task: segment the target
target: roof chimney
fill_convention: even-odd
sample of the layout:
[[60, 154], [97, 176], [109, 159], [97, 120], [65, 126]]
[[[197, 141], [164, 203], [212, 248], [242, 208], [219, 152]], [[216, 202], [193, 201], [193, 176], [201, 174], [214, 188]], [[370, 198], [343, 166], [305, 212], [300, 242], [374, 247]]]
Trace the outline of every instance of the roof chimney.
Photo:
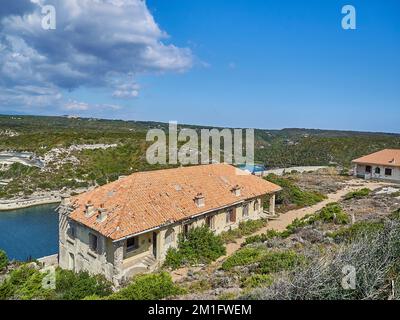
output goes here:
[[205, 198], [203, 194], [201, 193], [199, 193], [195, 196], [194, 201], [197, 207], [204, 207], [205, 205]]
[[98, 212], [97, 217], [96, 217], [98, 222], [102, 222], [106, 220], [108, 215], [106, 209], [103, 208], [103, 205], [100, 206], [102, 207], [98, 209]]
[[89, 200], [85, 206], [85, 217], [90, 217], [95, 213], [95, 209], [93, 203], [90, 201]]
[[241, 187], [239, 185], [235, 185], [232, 189], [232, 191], [231, 189], [232, 193], [236, 196], [240, 196], [241, 194]]

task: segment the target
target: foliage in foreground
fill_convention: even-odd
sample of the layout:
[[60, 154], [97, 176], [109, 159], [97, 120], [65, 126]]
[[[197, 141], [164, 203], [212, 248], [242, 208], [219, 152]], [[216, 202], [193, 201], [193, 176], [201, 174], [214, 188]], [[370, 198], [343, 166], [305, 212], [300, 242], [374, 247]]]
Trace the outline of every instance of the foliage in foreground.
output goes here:
[[101, 275], [91, 275], [87, 272], [83, 272], [75, 273], [69, 270], [58, 269], [56, 273], [56, 292], [60, 299], [67, 300], [79, 300], [83, 299], [88, 296], [95, 295], [99, 297], [104, 297], [110, 295], [112, 292], [112, 284], [108, 281]]
[[183, 234], [179, 235], [178, 248], [170, 248], [167, 253], [164, 266], [175, 269], [184, 265], [207, 264], [217, 259], [226, 253], [226, 249], [220, 236], [215, 235], [207, 226], [203, 226], [194, 228], [190, 230], [185, 240]]
[[361, 221], [357, 222], [350, 226], [345, 228], [342, 228], [334, 232], [327, 234], [333, 238], [337, 241], [352, 241], [360, 237], [367, 237], [379, 232], [385, 227], [383, 221]]
[[261, 247], [245, 247], [226, 259], [222, 265], [222, 269], [226, 271], [232, 270], [235, 266], [245, 266], [257, 263], [258, 265], [255, 271], [258, 274], [269, 274], [292, 269], [303, 263], [305, 260], [304, 256], [298, 254], [292, 250], [274, 251], [269, 251]]
[[273, 282], [273, 278], [271, 275], [267, 274], [253, 274], [245, 278], [241, 279], [241, 286], [242, 288], [251, 289], [262, 287], [270, 286]]
[[227, 271], [237, 266], [242, 266], [252, 264], [260, 261], [261, 257], [265, 254], [265, 250], [264, 250], [257, 248], [250, 247], [246, 247], [234, 253], [234, 254], [230, 256], [223, 262], [222, 267], [223, 270]]
[[261, 259], [258, 270], [259, 273], [264, 274], [276, 273], [281, 271], [294, 269], [305, 262], [305, 258], [302, 256], [291, 250], [287, 250], [285, 251], [269, 252]]
[[184, 293], [183, 289], [173, 283], [171, 276], [165, 272], [154, 274], [149, 274], [136, 276], [128, 286], [113, 294], [106, 299], [111, 300], [159, 300], [167, 297], [172, 296], [178, 295]]
[[25, 264], [10, 272], [7, 278], [0, 286], [0, 300], [48, 300], [52, 299], [73, 300], [78, 300], [83, 299], [88, 296], [95, 295], [99, 297], [103, 297], [112, 293], [112, 285], [101, 275], [92, 276], [85, 272], [74, 273], [71, 271], [59, 269], [56, 270], [56, 290], [43, 287], [43, 280], [48, 273], [39, 272], [32, 264]]
[[42, 281], [46, 274], [42, 273], [28, 265], [24, 265], [19, 268], [13, 270], [7, 278], [0, 286], [0, 300], [30, 300], [34, 299], [37, 300], [50, 299], [54, 298], [55, 294], [54, 290], [43, 288]]
[[[311, 261], [305, 266], [297, 268], [287, 274], [281, 275], [270, 287], [257, 289], [243, 297], [249, 299], [307, 300], [312, 299], [400, 299], [400, 221], [387, 219], [381, 231], [371, 234], [367, 237], [360, 237], [349, 243], [343, 244], [338, 248], [322, 255], [316, 251], [314, 257], [310, 257]], [[345, 274], [341, 271], [345, 268], [355, 268], [355, 289], [345, 289], [342, 285], [342, 281]]]
[[0, 250], [0, 272], [6, 267], [7, 267], [9, 261], [8, 258], [7, 253], [2, 250]]

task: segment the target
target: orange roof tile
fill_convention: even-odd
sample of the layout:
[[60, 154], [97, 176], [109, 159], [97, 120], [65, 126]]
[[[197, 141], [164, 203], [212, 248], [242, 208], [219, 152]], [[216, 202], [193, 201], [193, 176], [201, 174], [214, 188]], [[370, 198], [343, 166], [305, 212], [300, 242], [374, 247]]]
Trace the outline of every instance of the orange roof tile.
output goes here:
[[[89, 227], [110, 238], [116, 240], [164, 225], [227, 206], [244, 200], [279, 191], [280, 187], [263, 179], [244, 172], [230, 165], [224, 164], [212, 164], [196, 166], [135, 173], [129, 176], [80, 195], [70, 198], [74, 208], [70, 218]], [[97, 218], [97, 213], [89, 217], [85, 216], [85, 207], [90, 201], [95, 208], [104, 208], [107, 213], [107, 218], [101, 222]], [[205, 202], [204, 206], [198, 207], [193, 199], [199, 194], [203, 194]], [[235, 195], [232, 189], [238, 185], [241, 189], [240, 196]], [[235, 170], [239, 170], [242, 174], [238, 175]]]
[[354, 160], [352, 161], [353, 163], [366, 164], [380, 165], [387, 166], [391, 166], [400, 167], [400, 149], [385, 149], [362, 157]]

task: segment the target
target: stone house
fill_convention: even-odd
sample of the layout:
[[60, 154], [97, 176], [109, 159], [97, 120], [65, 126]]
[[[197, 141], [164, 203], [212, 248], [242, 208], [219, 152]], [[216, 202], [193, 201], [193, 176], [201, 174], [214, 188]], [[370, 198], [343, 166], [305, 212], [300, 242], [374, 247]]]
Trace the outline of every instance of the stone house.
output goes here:
[[400, 149], [386, 149], [370, 154], [354, 160], [352, 162], [354, 166], [354, 175], [366, 179], [379, 179], [391, 181], [396, 182], [400, 182]]
[[103, 274], [117, 285], [138, 273], [152, 271], [161, 265], [169, 248], [177, 246], [179, 234], [186, 234], [192, 228], [206, 223], [216, 234], [238, 227], [241, 221], [263, 218], [263, 198], [268, 196], [270, 201], [269, 212], [274, 214], [275, 206], [275, 193], [279, 191], [280, 187], [265, 180], [226, 164], [205, 165], [136, 173], [75, 197], [64, 200], [59, 210], [59, 240], [59, 267], [76, 271], [86, 270], [92, 273]]

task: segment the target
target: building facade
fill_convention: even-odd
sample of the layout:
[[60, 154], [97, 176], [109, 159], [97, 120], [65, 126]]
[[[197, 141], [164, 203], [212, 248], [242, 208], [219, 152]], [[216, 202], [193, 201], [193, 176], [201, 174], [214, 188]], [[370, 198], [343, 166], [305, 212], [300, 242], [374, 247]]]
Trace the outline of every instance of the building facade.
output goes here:
[[[117, 285], [130, 279], [133, 275], [154, 270], [162, 264], [169, 248], [177, 247], [179, 235], [188, 233], [194, 227], [206, 225], [217, 234], [237, 227], [241, 221], [261, 219], [263, 215], [263, 199], [269, 197], [269, 212], [273, 214], [275, 206], [275, 194], [281, 188], [265, 180], [248, 174], [238, 175], [235, 168], [224, 164], [214, 164], [202, 166], [138, 173], [74, 198], [66, 199], [60, 207], [60, 240], [59, 261], [60, 267], [76, 271], [86, 270], [94, 274], [102, 274]], [[143, 187], [135, 189], [139, 184]]]
[[396, 149], [386, 149], [381, 151], [356, 159], [352, 161], [354, 167], [353, 171], [355, 176], [366, 179], [374, 179], [385, 180], [395, 182], [400, 182], [400, 150]]

